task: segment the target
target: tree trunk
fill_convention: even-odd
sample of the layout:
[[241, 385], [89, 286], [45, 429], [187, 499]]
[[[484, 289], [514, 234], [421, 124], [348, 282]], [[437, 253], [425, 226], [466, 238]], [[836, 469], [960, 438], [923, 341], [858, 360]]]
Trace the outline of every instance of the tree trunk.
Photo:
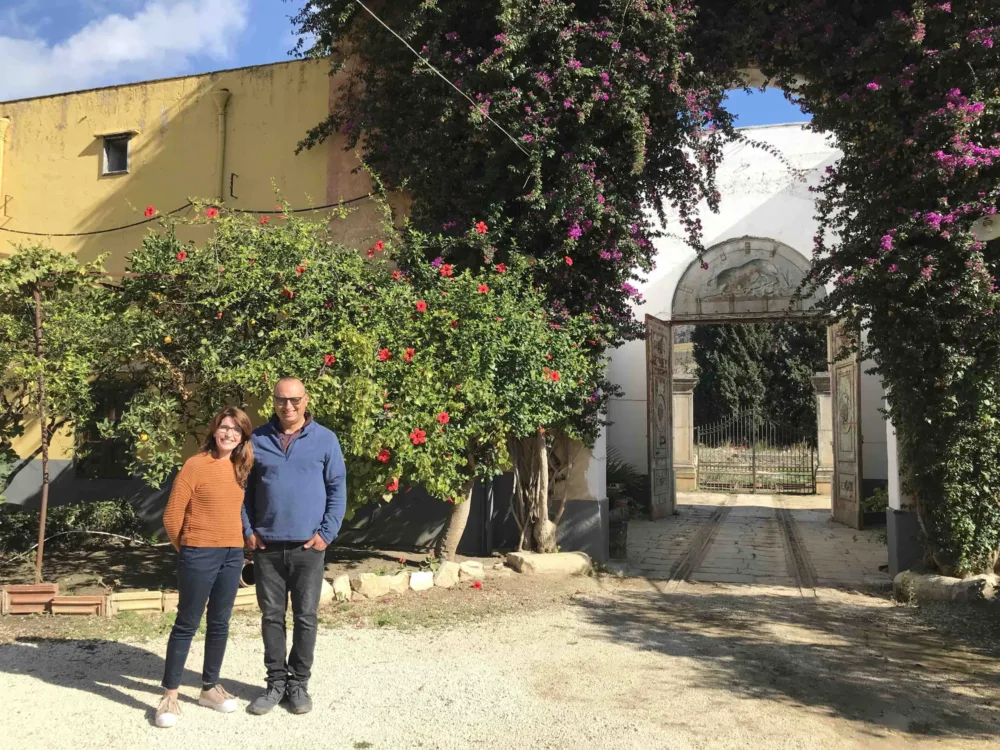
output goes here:
[[457, 499], [453, 505], [445, 527], [438, 539], [436, 553], [439, 560], [453, 560], [457, 552], [458, 547], [467, 525], [471, 506], [471, 497], [474, 486], [474, 480], [469, 480], [463, 488], [463, 498]]
[[36, 356], [39, 366], [38, 382], [39, 394], [38, 398], [39, 420], [41, 435], [41, 458], [42, 478], [38, 544], [36, 560], [35, 583], [42, 583], [42, 572], [49, 489], [49, 472], [48, 468], [49, 460], [49, 433], [47, 421], [45, 387], [43, 338], [43, 320], [42, 303], [40, 293], [36, 287], [33, 293], [35, 308], [35, 326], [34, 331]]
[[517, 551], [532, 550], [542, 552], [554, 552], [556, 548], [556, 524], [550, 518], [549, 506], [550, 474], [547, 442], [543, 432], [531, 437], [511, 442], [509, 450], [515, 474], [515, 486], [512, 501], [514, 515], [521, 532]]

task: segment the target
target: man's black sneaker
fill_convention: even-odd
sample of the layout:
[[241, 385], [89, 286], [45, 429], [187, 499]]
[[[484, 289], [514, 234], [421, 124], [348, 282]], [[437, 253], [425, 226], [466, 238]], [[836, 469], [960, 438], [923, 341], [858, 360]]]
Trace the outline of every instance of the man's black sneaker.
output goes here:
[[296, 685], [289, 687], [286, 693], [286, 697], [289, 711], [294, 714], [304, 714], [312, 711], [312, 701], [305, 687]]
[[281, 702], [286, 693], [284, 684], [275, 684], [269, 683], [264, 694], [255, 699], [250, 705], [248, 709], [250, 713], [257, 715], [264, 715], [270, 711]]

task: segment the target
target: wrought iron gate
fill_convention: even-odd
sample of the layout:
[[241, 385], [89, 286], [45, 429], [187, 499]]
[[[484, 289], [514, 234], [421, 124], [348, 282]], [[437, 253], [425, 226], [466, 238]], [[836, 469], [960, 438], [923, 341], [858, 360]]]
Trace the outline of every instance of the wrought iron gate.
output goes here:
[[713, 424], [696, 428], [697, 463], [697, 484], [701, 491], [797, 494], [814, 494], [816, 490], [816, 474], [818, 463], [815, 435], [780, 427], [753, 410], [742, 412]]

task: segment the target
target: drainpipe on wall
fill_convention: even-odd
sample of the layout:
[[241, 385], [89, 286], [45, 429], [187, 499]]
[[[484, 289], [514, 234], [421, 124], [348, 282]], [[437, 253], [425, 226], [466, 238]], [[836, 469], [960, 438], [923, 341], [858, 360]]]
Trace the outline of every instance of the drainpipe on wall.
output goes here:
[[0, 204], [2, 204], [5, 199], [2, 191], [5, 144], [6, 134], [11, 122], [8, 118], [0, 117]]
[[218, 114], [218, 138], [217, 161], [217, 182], [216, 199], [220, 204], [223, 200], [224, 192], [225, 144], [226, 140], [226, 111], [231, 95], [228, 89], [221, 89], [213, 92], [213, 99], [216, 105]]

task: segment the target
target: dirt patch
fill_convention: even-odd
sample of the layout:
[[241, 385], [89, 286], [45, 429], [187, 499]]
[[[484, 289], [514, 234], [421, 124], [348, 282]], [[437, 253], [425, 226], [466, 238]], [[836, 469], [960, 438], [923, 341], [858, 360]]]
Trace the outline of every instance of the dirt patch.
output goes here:
[[[176, 587], [176, 554], [171, 546], [160, 547], [114, 542], [100, 542], [75, 547], [57, 548], [45, 553], [43, 572], [44, 581], [58, 583], [61, 594], [72, 595], [100, 595], [109, 591], [127, 589], [168, 589]], [[0, 585], [34, 583], [34, 559], [22, 558], [17, 560], [0, 561]]]

